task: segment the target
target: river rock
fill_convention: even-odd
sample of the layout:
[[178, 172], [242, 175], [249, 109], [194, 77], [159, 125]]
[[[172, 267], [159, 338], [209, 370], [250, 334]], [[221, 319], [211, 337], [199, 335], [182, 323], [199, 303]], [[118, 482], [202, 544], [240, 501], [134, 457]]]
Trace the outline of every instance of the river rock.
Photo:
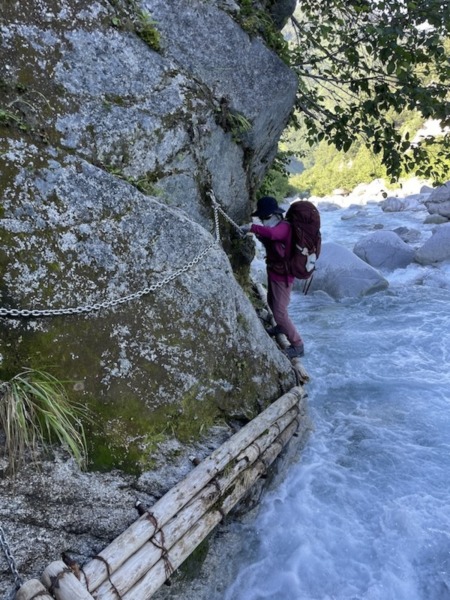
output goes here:
[[421, 233], [419, 230], [402, 226], [394, 229], [393, 231], [406, 243], [415, 243], [419, 241], [421, 237]]
[[328, 242], [323, 244], [311, 285], [311, 291], [321, 290], [337, 300], [349, 297], [359, 297], [371, 294], [386, 289], [389, 285], [387, 280], [375, 269], [362, 260], [349, 250], [342, 246], [333, 242]]
[[360, 204], [366, 204], [370, 200], [376, 200], [381, 201], [386, 194], [386, 182], [382, 179], [376, 179], [368, 183], [362, 183], [357, 185], [352, 191], [350, 195], [353, 202]]
[[366, 216], [367, 213], [366, 206], [363, 206], [352, 204], [342, 213], [341, 220], [351, 220], [355, 218]]
[[415, 257], [417, 262], [424, 265], [428, 265], [438, 263], [450, 259], [450, 223], [446, 223], [438, 226], [434, 229], [432, 235], [416, 253]]
[[355, 245], [353, 250], [356, 255], [367, 263], [376, 268], [387, 269], [392, 270], [398, 268], [404, 268], [414, 260], [414, 250], [403, 241], [397, 234], [392, 231], [376, 231], [364, 237]]
[[402, 198], [396, 197], [389, 197], [380, 203], [381, 208], [385, 212], [397, 212], [409, 210], [419, 210], [423, 208], [423, 202], [427, 195], [417, 194], [416, 194]]
[[425, 204], [430, 214], [438, 214], [447, 219], [450, 219], [450, 181], [435, 189], [430, 195], [426, 201]]
[[385, 212], [397, 212], [403, 210], [403, 204], [402, 199], [395, 197], [389, 197], [380, 203], [381, 208]]
[[424, 224], [433, 224], [437, 225], [450, 222], [449, 221], [449, 219], [437, 213], [433, 214], [429, 214], [424, 220]]
[[[331, 201], [321, 201], [316, 199], [315, 203], [321, 212], [329, 212], [339, 210], [342, 208], [341, 205]], [[310, 197], [309, 200], [311, 201]]]

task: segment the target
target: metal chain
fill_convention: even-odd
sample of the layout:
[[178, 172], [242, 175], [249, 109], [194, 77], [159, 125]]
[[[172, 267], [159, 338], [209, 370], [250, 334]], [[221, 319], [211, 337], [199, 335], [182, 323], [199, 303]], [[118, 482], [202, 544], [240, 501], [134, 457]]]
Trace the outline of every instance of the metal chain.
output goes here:
[[[194, 266], [215, 246], [215, 242], [210, 244], [195, 257], [181, 268], [166, 277], [160, 281], [132, 294], [112, 300], [71, 308], [49, 309], [12, 309], [0, 308], [0, 317], [47, 317], [88, 313], [130, 302], [150, 293], [154, 292], [189, 270]], [[219, 205], [216, 200], [212, 191], [210, 195], [212, 201], [214, 212], [214, 217], [215, 239], [218, 244], [220, 241], [219, 218], [219, 212], [236, 227], [240, 230], [239, 226], [227, 215]]]
[[15, 561], [13, 557], [9, 546], [6, 539], [4, 531], [0, 524], [0, 545], [5, 555], [10, 569], [13, 575], [16, 588], [17, 590], [23, 585], [23, 580], [20, 575], [17, 569]]
[[240, 226], [225, 212], [219, 204], [218, 204], [213, 192], [212, 191], [208, 193], [212, 201], [213, 207], [216, 209], [214, 210], [220, 212], [224, 217], [224, 218], [232, 224], [240, 234], [243, 238], [245, 235], [242, 231]]

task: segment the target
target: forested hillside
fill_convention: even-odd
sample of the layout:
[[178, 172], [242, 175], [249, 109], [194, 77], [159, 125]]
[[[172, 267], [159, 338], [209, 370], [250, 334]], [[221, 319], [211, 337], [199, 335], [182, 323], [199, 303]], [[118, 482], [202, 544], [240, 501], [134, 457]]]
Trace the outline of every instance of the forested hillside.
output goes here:
[[[309, 194], [321, 196], [328, 195], [337, 189], [350, 191], [362, 183], [368, 183], [374, 179], [382, 178], [393, 188], [397, 187], [401, 180], [412, 177], [416, 174], [416, 168], [408, 171], [404, 168], [400, 172], [398, 180], [390, 178], [379, 154], [377, 155], [360, 140], [355, 142], [348, 151], [338, 150], [326, 141], [322, 141], [310, 148], [306, 144], [304, 131], [292, 129], [286, 132], [285, 139], [279, 146], [289, 155], [293, 155], [302, 161], [303, 169], [302, 173], [294, 173], [289, 170], [284, 180], [287, 186], [286, 191], [304, 196]], [[420, 139], [427, 134], [426, 123], [418, 112], [406, 111], [395, 118], [396, 125], [403, 136]], [[437, 147], [434, 152], [445, 151], [443, 132], [441, 138], [437, 137]], [[450, 173], [450, 158], [443, 157], [443, 161]]]

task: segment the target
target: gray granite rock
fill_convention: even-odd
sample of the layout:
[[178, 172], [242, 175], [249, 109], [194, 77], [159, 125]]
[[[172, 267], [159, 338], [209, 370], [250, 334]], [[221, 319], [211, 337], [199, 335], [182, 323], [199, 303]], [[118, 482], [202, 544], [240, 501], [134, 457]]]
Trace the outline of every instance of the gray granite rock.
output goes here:
[[[273, 346], [236, 279], [226, 252], [234, 244], [229, 224], [221, 220], [223, 246], [213, 242], [214, 216], [208, 192], [212, 189], [225, 210], [237, 223], [249, 219], [250, 190], [262, 179], [276, 151], [278, 139], [292, 108], [297, 84], [295, 75], [258, 37], [249, 38], [233, 17], [233, 7], [193, 0], [145, 0], [140, 14], [129, 4], [64, 0], [57, 7], [49, 0], [39, 4], [25, 0], [19, 6], [4, 6], [1, 45], [4, 60], [0, 67], [3, 103], [11, 107], [11, 122], [1, 125], [0, 152], [2, 207], [0, 215], [1, 253], [0, 257], [1, 305], [11, 309], [101, 308], [50, 319], [6, 320], [2, 325], [0, 367], [5, 376], [24, 366], [43, 368], [50, 364], [58, 377], [73, 382], [72, 397], [87, 403], [103, 423], [94, 454], [94, 464], [106, 460], [116, 466], [125, 466], [129, 436], [150, 449], [166, 429], [167, 410], [179, 435], [195, 436], [222, 416], [251, 415], [293, 381], [289, 363]], [[182, 267], [184, 271], [164, 285], [159, 284]]]
[[376, 231], [360, 239], [355, 245], [353, 251], [360, 258], [375, 268], [392, 270], [399, 268], [404, 268], [414, 260], [414, 249], [402, 240], [399, 235], [391, 231], [386, 231]]
[[431, 237], [417, 250], [415, 258], [420, 264], [427, 265], [438, 263], [450, 259], [450, 223], [439, 225], [434, 229]]
[[425, 203], [429, 213], [432, 215], [437, 214], [450, 220], [450, 181], [445, 184], [433, 190]]
[[[215, 219], [208, 191], [212, 191], [231, 218], [238, 223], [248, 221], [254, 192], [262, 180], [276, 152], [278, 140], [292, 110], [297, 86], [296, 75], [256, 36], [250, 37], [235, 20], [238, 5], [232, 1], [174, 0], [144, 0], [140, 14], [133, 3], [79, 0], [24, 0], [19, 3], [3, 3], [0, 24], [0, 107], [2, 114], [0, 125], [0, 307], [10, 309], [86, 309], [50, 318], [7, 318], [0, 321], [0, 380], [7, 379], [26, 367], [47, 369], [64, 381], [71, 399], [87, 405], [95, 417], [89, 431], [91, 469], [117, 467], [134, 473], [166, 468], [173, 478], [181, 477], [187, 464], [176, 461], [179, 449], [197, 443], [213, 446], [219, 442], [218, 422], [249, 419], [296, 382], [290, 363], [266, 334], [251, 303], [236, 279], [244, 280], [249, 267], [231, 225], [221, 218], [221, 243], [214, 239]], [[87, 554], [127, 524], [132, 508], [124, 509], [132, 493], [115, 494], [122, 507], [108, 530], [93, 532], [87, 543], [77, 537], [76, 526], [41, 509], [30, 530], [17, 528], [13, 540], [23, 574], [30, 573], [32, 556], [27, 557], [25, 545], [53, 559], [61, 547]], [[3, 480], [2, 517], [11, 522], [23, 496], [42, 493], [45, 479], [26, 471], [17, 482], [17, 504], [10, 504], [9, 480]], [[80, 481], [80, 495], [101, 475], [69, 473], [57, 465], [55, 475]], [[55, 547], [49, 540], [50, 530], [57, 529]], [[87, 517], [79, 518], [82, 535], [87, 527]], [[166, 487], [158, 474], [158, 495]], [[46, 468], [51, 494], [56, 489]], [[2, 582], [10, 577], [2, 564]], [[22, 514], [33, 506], [27, 498]], [[52, 504], [43, 492], [39, 500]], [[139, 480], [140, 489], [152, 478]], [[0, 464], [6, 466], [7, 458], [2, 454]], [[71, 510], [68, 500], [61, 509]]]
[[421, 232], [417, 229], [405, 227], [406, 226], [402, 226], [394, 229], [393, 231], [406, 243], [415, 243], [419, 241], [421, 237]]
[[375, 269], [359, 258], [353, 253], [342, 246], [333, 242], [323, 243], [320, 256], [318, 260], [311, 286], [311, 291], [322, 291], [337, 300], [350, 297], [359, 297], [371, 294], [386, 289], [389, 285], [387, 280]]

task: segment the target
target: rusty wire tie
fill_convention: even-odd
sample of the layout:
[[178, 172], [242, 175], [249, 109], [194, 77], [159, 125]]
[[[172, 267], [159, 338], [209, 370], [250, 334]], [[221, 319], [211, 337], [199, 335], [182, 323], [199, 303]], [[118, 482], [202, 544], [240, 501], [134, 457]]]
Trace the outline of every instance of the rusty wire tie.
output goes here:
[[[113, 582], [111, 578], [112, 577], [111, 568], [109, 564], [106, 559], [99, 555], [93, 556], [93, 560], [98, 560], [103, 563], [106, 567], [107, 573], [107, 579], [110, 584], [111, 585], [114, 592], [117, 596], [119, 600], [122, 600], [122, 597], [117, 588]], [[87, 583], [87, 579], [85, 574], [84, 575]], [[88, 589], [89, 592], [89, 586], [87, 589]]]
[[[159, 526], [156, 518], [153, 513], [147, 510], [146, 515], [147, 519], [151, 522], [155, 529], [154, 533], [152, 535], [149, 540], [153, 545], [161, 551], [161, 557], [164, 562], [164, 567], [166, 578], [167, 579], [172, 575], [175, 570], [170, 560], [168, 550], [165, 545], [165, 538], [163, 530]], [[160, 541], [156, 540], [156, 536], [158, 532], [160, 536]]]
[[49, 592], [53, 594], [54, 590], [58, 589], [60, 580], [68, 573], [72, 574], [72, 570], [70, 568], [66, 567], [60, 572], [55, 576], [51, 576], [50, 578], [50, 582], [51, 584], [49, 588]]

